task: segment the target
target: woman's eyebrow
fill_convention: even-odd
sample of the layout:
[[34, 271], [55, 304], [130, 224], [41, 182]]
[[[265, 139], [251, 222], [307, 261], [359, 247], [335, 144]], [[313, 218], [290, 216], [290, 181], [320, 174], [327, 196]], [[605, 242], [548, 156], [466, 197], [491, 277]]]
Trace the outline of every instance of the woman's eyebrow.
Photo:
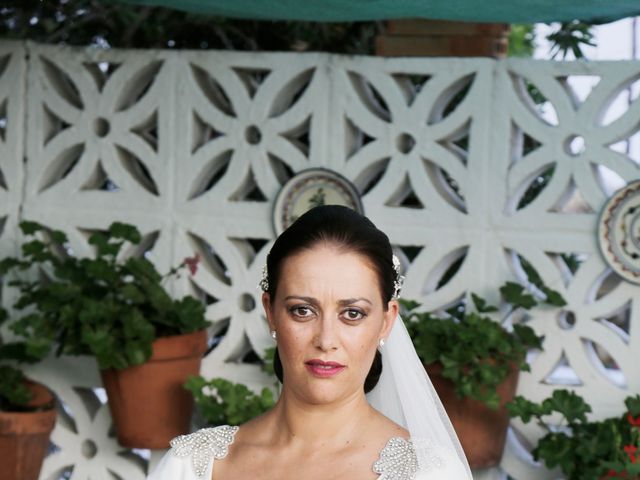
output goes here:
[[[339, 306], [343, 306], [353, 304], [359, 302], [357, 301], [362, 301], [372, 305], [372, 303], [369, 299], [362, 297], [357, 298], [349, 298], [336, 301]], [[318, 300], [312, 297], [301, 296], [293, 295], [289, 295], [283, 300], [301, 300], [311, 304], [317, 305], [319, 303]]]
[[316, 298], [310, 297], [291, 295], [284, 298], [285, 302], [287, 300], [301, 300], [311, 304], [318, 304], [318, 302]]
[[343, 306], [353, 304], [358, 302], [359, 301], [363, 301], [372, 305], [372, 302], [366, 298], [362, 297], [358, 297], [360, 298], [350, 298], [337, 301], [338, 305]]

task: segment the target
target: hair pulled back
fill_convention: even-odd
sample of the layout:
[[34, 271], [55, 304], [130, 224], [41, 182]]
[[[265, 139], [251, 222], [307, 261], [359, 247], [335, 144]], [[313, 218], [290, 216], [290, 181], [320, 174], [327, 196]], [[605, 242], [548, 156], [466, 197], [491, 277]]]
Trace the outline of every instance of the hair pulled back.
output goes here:
[[[394, 293], [394, 281], [396, 277], [392, 259], [393, 252], [387, 235], [381, 231], [366, 217], [347, 207], [335, 205], [328, 205], [313, 208], [301, 216], [277, 238], [267, 257], [267, 268], [268, 292], [271, 298], [275, 298], [283, 262], [287, 258], [303, 250], [312, 248], [321, 243], [329, 244], [338, 247], [341, 251], [356, 253], [365, 257], [376, 272], [385, 310]], [[381, 352], [377, 351], [375, 357], [364, 384], [366, 394], [375, 387], [382, 372]], [[283, 370], [277, 348], [274, 357], [274, 370], [279, 380], [283, 383]]]

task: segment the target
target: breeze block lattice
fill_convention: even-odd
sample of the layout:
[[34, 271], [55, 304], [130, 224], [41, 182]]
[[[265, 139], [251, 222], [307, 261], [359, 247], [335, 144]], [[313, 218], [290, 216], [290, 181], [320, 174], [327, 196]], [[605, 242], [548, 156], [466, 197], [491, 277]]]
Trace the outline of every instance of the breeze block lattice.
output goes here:
[[[518, 392], [538, 401], [560, 384], [569, 384], [593, 404], [598, 417], [619, 412], [627, 392], [640, 392], [640, 370], [631, 353], [640, 351], [640, 287], [617, 280], [598, 253], [596, 230], [598, 213], [613, 189], [640, 177], [640, 160], [625, 153], [624, 142], [640, 131], [640, 101], [635, 100], [619, 114], [612, 113], [625, 89], [640, 78], [640, 62], [568, 63], [522, 60], [456, 59], [387, 59], [321, 54], [98, 50], [44, 46], [28, 43], [1, 43], [0, 52], [0, 253], [16, 254], [20, 238], [16, 226], [21, 219], [36, 220], [67, 233], [72, 254], [89, 255], [88, 234], [116, 220], [137, 224], [146, 238], [141, 248], [128, 254], [146, 254], [163, 272], [195, 251], [203, 256], [203, 266], [193, 278], [183, 278], [174, 286], [176, 293], [190, 292], [205, 301], [216, 344], [204, 361], [203, 374], [242, 381], [255, 388], [268, 382], [250, 358], [273, 344], [262, 316], [257, 282], [273, 237], [272, 206], [280, 187], [297, 172], [312, 167], [330, 168], [352, 181], [361, 193], [366, 214], [389, 235], [403, 261], [406, 279], [403, 297], [420, 301], [429, 310], [451, 305], [472, 291], [497, 302], [497, 287], [507, 280], [523, 276], [523, 260], [530, 263], [549, 286], [560, 291], [569, 303], [563, 311], [535, 310], [529, 323], [545, 337], [544, 351], [531, 359], [533, 371], [522, 376]], [[104, 478], [143, 479], [148, 466], [140, 452], [123, 451], [109, 432], [111, 424], [93, 359], [61, 358], [34, 367], [30, 374], [51, 386], [65, 405], [52, 439], [57, 449], [45, 460], [42, 479], [99, 479]], [[517, 480], [555, 478], [529, 463], [513, 433], [501, 467]], [[599, 79], [586, 99], [576, 94], [574, 78]], [[513, 428], [533, 440], [542, 433], [534, 427], [514, 423]], [[457, 271], [446, 283], [441, 280], [454, 263]], [[12, 292], [4, 289], [4, 304], [11, 304]]]

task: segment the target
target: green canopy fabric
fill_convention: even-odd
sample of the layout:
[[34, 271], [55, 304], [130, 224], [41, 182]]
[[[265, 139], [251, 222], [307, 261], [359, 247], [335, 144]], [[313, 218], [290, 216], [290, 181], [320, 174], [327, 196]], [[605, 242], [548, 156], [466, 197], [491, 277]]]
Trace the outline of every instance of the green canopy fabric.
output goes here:
[[264, 20], [355, 21], [408, 18], [426, 18], [446, 20], [485, 22], [524, 23], [579, 20], [603, 23], [640, 14], [640, 0], [369, 0], [109, 0], [134, 4], [164, 6], [185, 11], [229, 17]]

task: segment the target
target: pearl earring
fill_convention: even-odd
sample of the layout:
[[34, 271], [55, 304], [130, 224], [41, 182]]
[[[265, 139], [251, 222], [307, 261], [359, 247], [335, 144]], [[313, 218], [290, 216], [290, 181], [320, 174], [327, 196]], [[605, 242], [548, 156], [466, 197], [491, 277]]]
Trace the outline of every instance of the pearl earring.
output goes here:
[[385, 342], [385, 341], [382, 337], [379, 341], [379, 346], [382, 347], [384, 346]]
[[270, 333], [271, 337], [275, 340], [276, 340], [277, 336], [275, 329], [274, 331], [273, 329]]

